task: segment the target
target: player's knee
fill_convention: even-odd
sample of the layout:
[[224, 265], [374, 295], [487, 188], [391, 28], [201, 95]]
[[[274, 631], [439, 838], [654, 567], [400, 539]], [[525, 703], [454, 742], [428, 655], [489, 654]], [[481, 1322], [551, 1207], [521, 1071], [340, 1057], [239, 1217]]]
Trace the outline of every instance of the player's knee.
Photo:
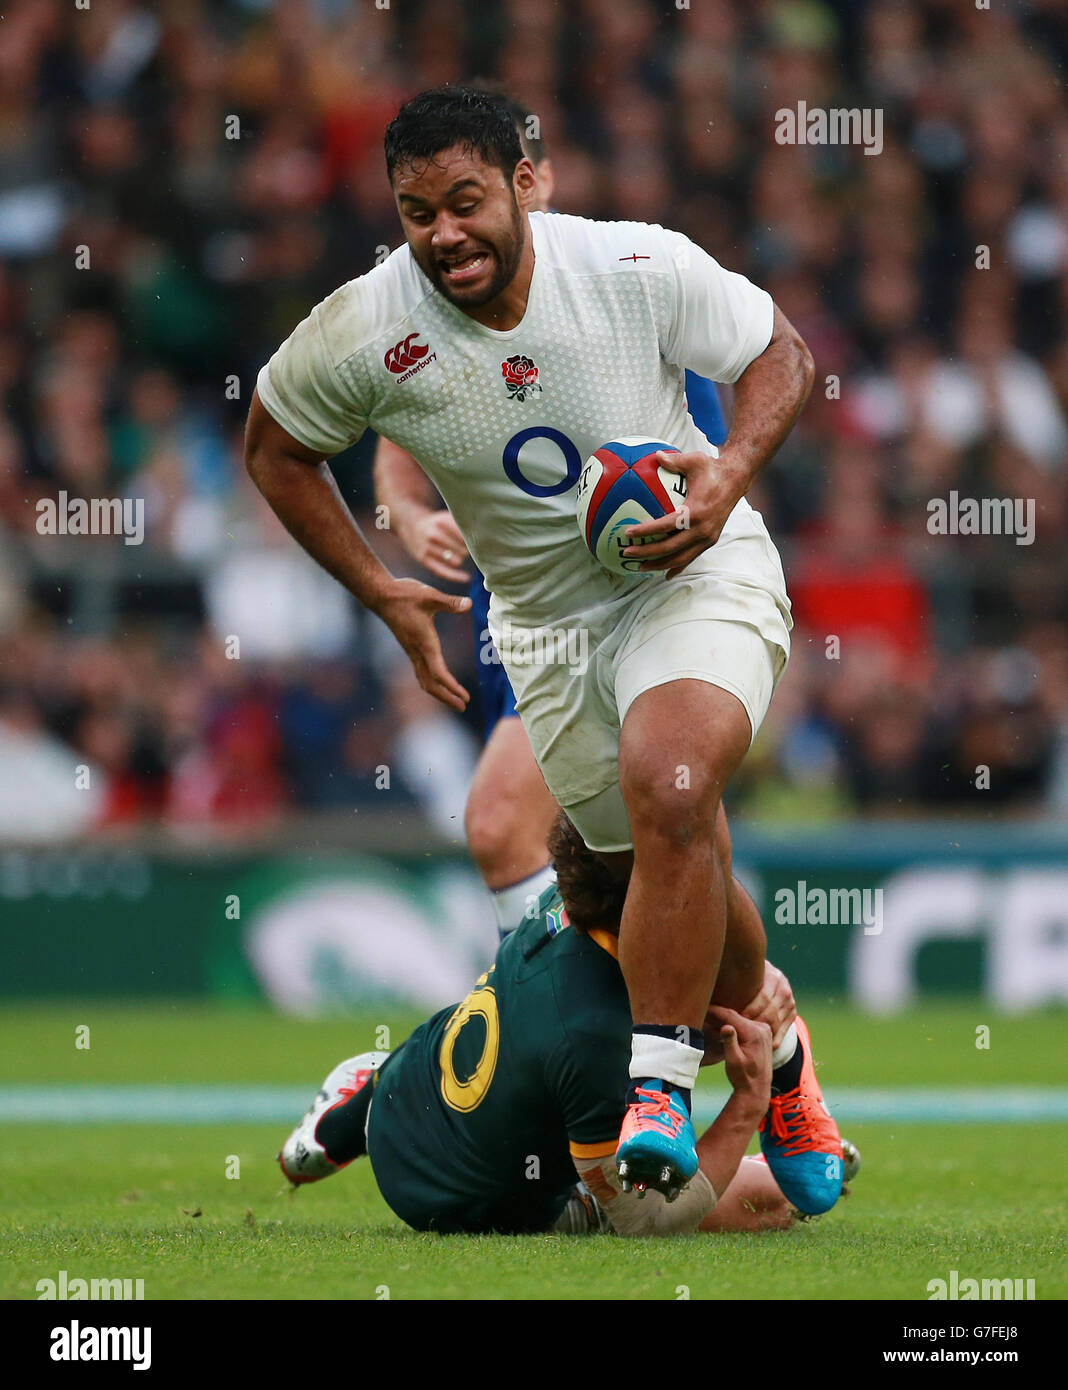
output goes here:
[[668, 847], [688, 848], [698, 843], [717, 843], [715, 833], [721, 788], [703, 771], [691, 776], [628, 778], [623, 784], [624, 797], [635, 841], [657, 841]]
[[465, 812], [465, 830], [471, 855], [483, 874], [507, 873], [513, 860], [522, 856], [528, 831], [524, 818], [522, 804], [511, 797], [489, 787], [476, 787], [472, 788]]
[[507, 833], [501, 818], [494, 815], [493, 798], [471, 794], [465, 813], [465, 831], [470, 852], [476, 863], [484, 873], [487, 867], [492, 867], [505, 851], [507, 839]]

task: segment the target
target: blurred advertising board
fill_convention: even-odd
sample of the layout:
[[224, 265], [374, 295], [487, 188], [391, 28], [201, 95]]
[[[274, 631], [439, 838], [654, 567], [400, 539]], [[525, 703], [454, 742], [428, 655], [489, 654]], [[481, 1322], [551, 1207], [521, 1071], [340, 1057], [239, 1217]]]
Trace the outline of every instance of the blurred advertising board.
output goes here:
[[[90, 845], [47, 849], [0, 848], [0, 999], [190, 997], [262, 998], [295, 1015], [316, 1016], [384, 999], [431, 1010], [461, 997], [496, 949], [496, 932], [489, 901], [468, 859], [454, 849], [413, 854], [221, 849], [170, 850]], [[769, 937], [769, 957], [789, 973], [796, 992], [850, 1000], [873, 1012], [895, 1012], [929, 993], [982, 995], [1004, 1010], [1025, 1010], [1068, 1000], [1068, 854], [1063, 828], [1019, 825], [988, 827], [904, 823], [835, 829], [737, 833], [734, 868], [760, 907]]]

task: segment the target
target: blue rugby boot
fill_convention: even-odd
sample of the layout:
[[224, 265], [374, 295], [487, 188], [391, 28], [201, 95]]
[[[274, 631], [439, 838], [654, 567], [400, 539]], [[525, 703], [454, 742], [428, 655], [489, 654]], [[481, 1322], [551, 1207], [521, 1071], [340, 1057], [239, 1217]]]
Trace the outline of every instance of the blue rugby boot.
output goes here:
[[797, 1086], [772, 1098], [767, 1112], [759, 1127], [761, 1150], [778, 1185], [789, 1202], [803, 1215], [819, 1215], [831, 1209], [840, 1198], [844, 1177], [844, 1153], [838, 1127], [825, 1106], [813, 1064], [810, 1037], [804, 1021], [798, 1015], [795, 1024], [803, 1055], [801, 1075]]
[[636, 1099], [627, 1106], [616, 1154], [616, 1163], [624, 1192], [635, 1189], [642, 1196], [649, 1187], [659, 1191], [670, 1201], [674, 1200], [697, 1172], [696, 1134], [689, 1114], [681, 1097], [657, 1080], [650, 1080], [646, 1086], [637, 1088]]

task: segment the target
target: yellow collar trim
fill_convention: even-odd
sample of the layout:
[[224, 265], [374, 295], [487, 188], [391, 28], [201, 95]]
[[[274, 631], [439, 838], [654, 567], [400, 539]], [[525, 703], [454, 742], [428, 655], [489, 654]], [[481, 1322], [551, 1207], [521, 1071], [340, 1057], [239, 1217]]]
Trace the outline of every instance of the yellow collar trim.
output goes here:
[[591, 929], [586, 933], [594, 942], [618, 961], [618, 937], [603, 929]]

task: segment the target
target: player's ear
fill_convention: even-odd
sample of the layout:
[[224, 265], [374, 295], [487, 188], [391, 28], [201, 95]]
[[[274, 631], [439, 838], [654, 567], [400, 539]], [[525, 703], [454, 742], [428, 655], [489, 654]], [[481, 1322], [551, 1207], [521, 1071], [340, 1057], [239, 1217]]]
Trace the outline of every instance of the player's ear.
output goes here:
[[513, 172], [513, 190], [519, 207], [524, 211], [529, 211], [536, 204], [538, 197], [538, 182], [532, 161], [524, 156], [517, 164]]

